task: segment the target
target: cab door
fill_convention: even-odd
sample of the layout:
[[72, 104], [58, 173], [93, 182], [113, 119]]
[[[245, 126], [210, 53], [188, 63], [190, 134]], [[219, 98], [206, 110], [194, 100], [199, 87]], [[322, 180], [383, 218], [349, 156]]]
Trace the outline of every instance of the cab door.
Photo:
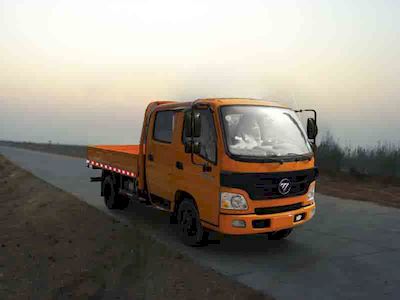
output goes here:
[[177, 155], [178, 159], [175, 163], [174, 178], [179, 190], [185, 191], [194, 197], [198, 208], [201, 220], [214, 225], [218, 227], [219, 221], [219, 176], [220, 172], [217, 155], [217, 134], [215, 125], [214, 114], [211, 110], [206, 108], [195, 111], [200, 113], [201, 119], [201, 137], [195, 140], [201, 143], [201, 150], [199, 155], [194, 154], [192, 159], [191, 153], [185, 153], [184, 148], [184, 143], [186, 139], [183, 133], [184, 127], [184, 115], [182, 111], [179, 115], [179, 151]]
[[151, 119], [151, 125], [149, 129], [149, 136], [146, 148], [146, 177], [148, 189], [151, 194], [160, 197], [164, 199], [171, 200], [171, 194], [170, 190], [171, 180], [171, 174], [173, 166], [173, 161], [174, 151], [172, 141], [173, 143], [173, 137], [176, 111], [166, 110], [164, 111], [158, 111], [154, 113]]

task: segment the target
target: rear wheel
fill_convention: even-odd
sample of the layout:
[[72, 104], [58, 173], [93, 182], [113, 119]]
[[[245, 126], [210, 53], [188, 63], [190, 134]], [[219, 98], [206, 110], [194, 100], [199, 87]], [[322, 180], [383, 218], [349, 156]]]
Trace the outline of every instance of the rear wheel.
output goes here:
[[291, 228], [287, 229], [285, 229], [273, 232], [268, 233], [268, 239], [271, 240], [279, 240], [284, 239], [289, 236], [293, 229]]
[[192, 200], [186, 199], [179, 205], [178, 212], [178, 218], [177, 218], [180, 237], [185, 244], [191, 246], [197, 246], [205, 244], [207, 240], [208, 236], [208, 232], [206, 232], [201, 224], [199, 214], [195, 205]]
[[172, 213], [170, 216], [170, 224], [178, 224], [177, 215], [176, 213]]
[[107, 176], [104, 181], [103, 186], [103, 192], [105, 205], [110, 209], [122, 209], [126, 208], [129, 204], [129, 200], [126, 198], [122, 197], [118, 194], [118, 190], [115, 186], [114, 184], [111, 176]]
[[129, 199], [127, 197], [123, 197], [119, 195], [118, 196], [118, 208], [122, 210], [128, 207], [129, 205]]

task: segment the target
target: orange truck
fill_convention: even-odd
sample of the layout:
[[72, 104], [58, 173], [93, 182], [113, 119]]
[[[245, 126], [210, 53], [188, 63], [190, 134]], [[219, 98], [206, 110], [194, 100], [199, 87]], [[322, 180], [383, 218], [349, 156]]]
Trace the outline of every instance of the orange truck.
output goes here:
[[[302, 110], [296, 111], [273, 102], [250, 99], [200, 99], [190, 102], [157, 101], [150, 103], [145, 112], [141, 136], [140, 145], [103, 145], [87, 146], [87, 166], [96, 169], [102, 169], [102, 177], [91, 177], [92, 181], [101, 181], [101, 193], [108, 209], [122, 209], [127, 207], [130, 201], [139, 201], [171, 214], [171, 222], [177, 224], [179, 234], [185, 244], [190, 245], [204, 244], [210, 231], [233, 235], [257, 234], [264, 233], [271, 239], [282, 239], [288, 236], [293, 228], [310, 220], [315, 212], [315, 182], [319, 172], [315, 165], [315, 139], [318, 131], [315, 110]], [[314, 114], [307, 119], [307, 129], [303, 128], [297, 114], [303, 112]]]

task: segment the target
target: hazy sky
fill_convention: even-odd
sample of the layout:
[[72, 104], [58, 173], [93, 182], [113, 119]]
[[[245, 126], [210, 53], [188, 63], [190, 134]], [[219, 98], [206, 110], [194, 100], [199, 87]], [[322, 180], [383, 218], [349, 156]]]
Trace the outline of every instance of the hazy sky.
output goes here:
[[133, 1], [115, 1], [0, 0], [0, 139], [47, 141], [66, 143], [137, 143], [145, 107], [148, 102], [155, 99], [175, 99], [180, 101], [206, 97], [253, 97], [279, 101], [298, 108], [314, 107], [319, 111], [321, 131], [329, 129], [344, 143], [373, 145], [379, 140], [400, 142], [400, 1], [310, 1], [204, 1]]

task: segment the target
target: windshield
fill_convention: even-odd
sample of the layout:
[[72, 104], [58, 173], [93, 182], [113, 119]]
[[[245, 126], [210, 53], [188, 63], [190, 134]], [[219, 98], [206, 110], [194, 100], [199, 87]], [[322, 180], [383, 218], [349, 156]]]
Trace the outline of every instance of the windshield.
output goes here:
[[255, 158], [282, 157], [287, 157], [310, 154], [312, 151], [303, 128], [295, 112], [289, 109], [261, 106], [222, 106], [221, 110], [226, 142], [230, 154], [240, 156]]

